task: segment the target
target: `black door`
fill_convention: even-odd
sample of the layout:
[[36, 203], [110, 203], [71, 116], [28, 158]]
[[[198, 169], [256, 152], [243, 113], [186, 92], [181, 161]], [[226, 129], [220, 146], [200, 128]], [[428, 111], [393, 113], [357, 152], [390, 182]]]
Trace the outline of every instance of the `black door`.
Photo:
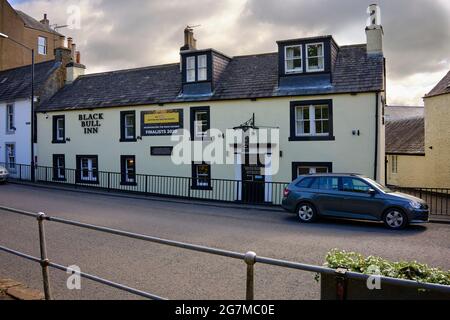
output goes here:
[[265, 199], [265, 176], [261, 173], [263, 173], [264, 166], [260, 164], [248, 164], [242, 166], [242, 178], [243, 184], [242, 197], [242, 201], [248, 203], [263, 203]]

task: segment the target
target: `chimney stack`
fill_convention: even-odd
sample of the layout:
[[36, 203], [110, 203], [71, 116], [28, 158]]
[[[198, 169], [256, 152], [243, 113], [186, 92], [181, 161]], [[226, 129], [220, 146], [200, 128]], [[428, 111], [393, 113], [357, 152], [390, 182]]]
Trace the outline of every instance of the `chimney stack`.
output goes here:
[[194, 35], [193, 28], [188, 26], [187, 26], [184, 31], [184, 46], [180, 48], [180, 51], [192, 50], [196, 50], [197, 49], [196, 44], [196, 38], [195, 40]]
[[383, 54], [383, 29], [381, 25], [381, 15], [379, 6], [376, 4], [371, 4], [368, 8], [367, 12], [368, 12], [369, 16], [367, 25], [366, 29], [367, 45], [367, 54]]
[[49, 26], [49, 20], [47, 19], [47, 15], [45, 12], [43, 20], [40, 21], [41, 24], [45, 24], [43, 25]]

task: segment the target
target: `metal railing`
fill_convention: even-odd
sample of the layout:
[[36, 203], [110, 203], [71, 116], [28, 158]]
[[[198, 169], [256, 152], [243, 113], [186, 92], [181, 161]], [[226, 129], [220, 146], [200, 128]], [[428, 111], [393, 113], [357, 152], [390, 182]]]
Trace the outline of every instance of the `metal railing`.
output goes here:
[[[0, 245], [0, 250], [41, 264], [45, 300], [52, 300], [51, 287], [49, 277], [49, 267], [57, 269], [62, 271], [74, 273], [71, 269], [51, 261], [48, 256], [46, 248], [46, 238], [44, 222], [53, 222], [77, 227], [158, 244], [235, 259], [244, 261], [246, 265], [246, 300], [254, 300], [255, 294], [255, 288], [254, 284], [255, 280], [254, 267], [256, 263], [322, 274], [336, 275], [340, 278], [366, 280], [370, 277], [369, 275], [352, 272], [341, 269], [337, 270], [320, 266], [299, 263], [290, 261], [258, 256], [253, 252], [242, 253], [166, 239], [115, 229], [80, 222], [76, 221], [47, 215], [43, 213], [34, 213], [12, 208], [0, 206], [0, 212], [8, 212], [34, 218], [38, 221], [40, 252], [40, 258], [35, 257]], [[450, 286], [435, 284], [425, 283], [409, 280], [380, 276], [379, 279], [381, 283], [434, 291], [450, 294]], [[142, 297], [155, 300], [166, 300], [163, 297], [143, 291], [90, 274], [82, 272], [78, 272], [81, 277]], [[339, 286], [346, 286], [347, 281], [343, 281], [340, 285], [336, 287], [336, 298], [344, 300], [346, 289]]]
[[[131, 193], [181, 198], [227, 202], [237, 202], [253, 204], [263, 204], [280, 205], [283, 197], [283, 190], [289, 184], [282, 182], [246, 181], [226, 179], [207, 179], [207, 183], [202, 186], [198, 183], [199, 179], [188, 177], [140, 174], [134, 174], [134, 182], [127, 181], [122, 173], [103, 171], [89, 171], [65, 168], [59, 169], [43, 166], [35, 166], [35, 177], [38, 182], [85, 187], [113, 191], [122, 191]], [[14, 164], [14, 170], [10, 170], [10, 178], [22, 181], [30, 181], [31, 173], [31, 165], [19, 164]], [[7, 167], [4, 163], [0, 165]]]
[[393, 190], [405, 193], [422, 199], [426, 201], [429, 207], [430, 211], [432, 215], [450, 216], [450, 188], [433, 188], [411, 187], [407, 187], [391, 186], [390, 184], [389, 188]]

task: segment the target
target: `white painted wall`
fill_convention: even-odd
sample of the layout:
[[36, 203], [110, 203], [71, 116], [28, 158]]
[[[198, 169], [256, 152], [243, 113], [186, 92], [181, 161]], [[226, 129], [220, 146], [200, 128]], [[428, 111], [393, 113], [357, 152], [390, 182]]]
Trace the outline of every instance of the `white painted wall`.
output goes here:
[[4, 163], [6, 154], [5, 145], [7, 143], [15, 143], [16, 147], [16, 163], [21, 164], [30, 164], [31, 160], [31, 152], [30, 148], [31, 130], [30, 118], [31, 103], [31, 99], [24, 99], [13, 101], [15, 113], [15, 123], [16, 131], [12, 134], [6, 132], [6, 102], [0, 102], [0, 163]]
[[[120, 143], [120, 111], [136, 109], [137, 135], [140, 136], [140, 111], [167, 109], [184, 109], [184, 128], [189, 130], [190, 120], [190, 107], [210, 106], [211, 118], [211, 127], [223, 130], [235, 127], [248, 120], [255, 113], [257, 126], [280, 127], [280, 149], [283, 153], [280, 172], [273, 177], [273, 182], [286, 182], [292, 179], [292, 162], [333, 162], [333, 172], [354, 172], [373, 177], [374, 173], [375, 141], [375, 92], [354, 95], [345, 94], [304, 97], [291, 97], [250, 100], [169, 104], [162, 106], [156, 105], [55, 112], [48, 113], [48, 117], [43, 113], [38, 113], [38, 165], [52, 166], [52, 154], [65, 154], [66, 168], [76, 168], [76, 155], [99, 155], [99, 171], [120, 172], [120, 155], [136, 155], [137, 173], [189, 177], [191, 176], [191, 165], [176, 166], [170, 161], [170, 157], [150, 156], [150, 146], [168, 146], [173, 145], [168, 136], [160, 137], [146, 137], [134, 143]], [[290, 134], [290, 101], [318, 99], [333, 99], [333, 122], [335, 141], [288, 141]], [[99, 133], [92, 135], [84, 135], [78, 115], [102, 112], [104, 117]], [[64, 114], [66, 123], [66, 137], [71, 140], [65, 144], [52, 144], [52, 116]], [[212, 165], [212, 178], [235, 179], [239, 170], [233, 165]], [[378, 166], [379, 178], [384, 176], [384, 160], [383, 147], [380, 147]], [[352, 129], [360, 129], [361, 136], [352, 135]], [[384, 143], [384, 138], [380, 137], [379, 142]]]

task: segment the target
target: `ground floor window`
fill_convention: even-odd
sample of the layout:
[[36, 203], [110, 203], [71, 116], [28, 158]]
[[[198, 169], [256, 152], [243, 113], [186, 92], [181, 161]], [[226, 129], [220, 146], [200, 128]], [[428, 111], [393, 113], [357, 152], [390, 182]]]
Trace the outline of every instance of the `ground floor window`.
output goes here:
[[136, 184], [136, 167], [135, 156], [128, 155], [124, 155], [122, 156], [121, 157], [121, 184], [124, 185], [132, 185]]
[[398, 156], [391, 156], [391, 170], [392, 174], [397, 174], [398, 172]]
[[14, 143], [6, 143], [5, 146], [6, 153], [5, 157], [6, 161], [6, 166], [9, 171], [14, 172], [16, 171], [16, 147]]
[[193, 163], [192, 168], [192, 188], [201, 189], [210, 189], [211, 187], [211, 167], [209, 164], [205, 163]]
[[57, 180], [61, 181], [66, 179], [65, 168], [65, 155], [61, 154], [56, 154], [54, 155], [53, 156], [53, 180]]
[[298, 176], [319, 173], [331, 173], [332, 171], [332, 163], [330, 162], [294, 162], [292, 165], [292, 179], [295, 180]]
[[77, 182], [97, 184], [99, 183], [98, 178], [98, 156], [88, 155], [77, 155]]

